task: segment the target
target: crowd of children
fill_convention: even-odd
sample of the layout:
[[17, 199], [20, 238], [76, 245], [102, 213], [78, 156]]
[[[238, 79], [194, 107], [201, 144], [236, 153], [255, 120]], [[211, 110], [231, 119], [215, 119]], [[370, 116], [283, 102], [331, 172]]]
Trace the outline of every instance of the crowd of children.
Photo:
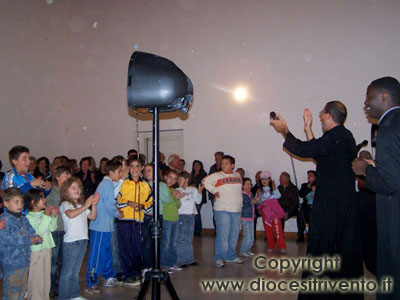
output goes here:
[[[110, 160], [102, 160], [102, 176], [93, 175], [86, 164], [89, 158], [84, 158], [81, 162], [82, 178], [76, 177], [64, 159], [54, 160], [51, 170], [52, 184], [42, 176], [34, 177], [30, 172], [30, 150], [23, 146], [15, 146], [8, 152], [12, 168], [4, 177], [2, 184], [5, 211], [0, 218], [0, 264], [3, 275], [3, 299], [22, 299], [26, 296], [30, 299], [85, 299], [80, 295], [79, 276], [88, 243], [90, 248], [86, 273], [86, 293], [99, 294], [99, 277], [103, 278], [103, 287], [129, 285], [140, 285], [145, 273], [153, 267], [153, 256], [151, 226], [154, 211], [153, 198], [153, 182], [154, 172], [152, 163], [145, 165], [143, 160], [134, 154], [125, 159], [120, 155]], [[285, 215], [277, 200], [280, 196], [268, 171], [261, 172], [260, 179], [261, 185], [254, 195], [251, 180], [234, 171], [236, 159], [226, 154], [221, 161], [220, 170], [194, 184], [190, 173], [170, 168], [160, 175], [159, 194], [162, 229], [161, 246], [161, 267], [168, 272], [180, 271], [185, 267], [199, 265], [194, 257], [193, 240], [197, 208], [202, 202], [203, 188], [213, 195], [216, 230], [214, 266], [223, 267], [225, 263], [243, 263], [243, 257], [250, 257], [255, 255], [251, 250], [254, 240], [254, 226], [256, 210], [261, 214], [268, 241], [268, 253], [275, 249], [275, 241], [283, 254], [286, 248], [280, 220]], [[242, 244], [238, 255], [236, 250], [241, 223], [243, 231]], [[90, 196], [85, 194], [97, 180], [96, 189]], [[92, 181], [86, 187], [86, 181]]]

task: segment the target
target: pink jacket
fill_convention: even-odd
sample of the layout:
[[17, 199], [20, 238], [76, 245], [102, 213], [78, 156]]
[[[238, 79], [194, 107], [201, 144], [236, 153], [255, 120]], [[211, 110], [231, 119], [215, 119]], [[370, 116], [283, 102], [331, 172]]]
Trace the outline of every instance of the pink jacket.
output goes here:
[[284, 211], [281, 207], [277, 199], [273, 198], [274, 199], [269, 199], [261, 203], [261, 204], [256, 208], [261, 210], [262, 212], [263, 218], [267, 225], [271, 226], [273, 220], [276, 219], [280, 219], [284, 217], [285, 216], [285, 212]]

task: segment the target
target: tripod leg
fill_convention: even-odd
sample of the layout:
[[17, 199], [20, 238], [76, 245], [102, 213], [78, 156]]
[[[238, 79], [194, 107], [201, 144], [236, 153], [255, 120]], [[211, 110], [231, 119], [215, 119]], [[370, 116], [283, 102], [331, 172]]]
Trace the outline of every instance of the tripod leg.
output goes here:
[[139, 300], [143, 300], [145, 296], [147, 289], [150, 283], [150, 280], [146, 279], [143, 283], [139, 293], [136, 299]]
[[173, 300], [179, 300], [179, 298], [173, 286], [171, 280], [170, 282], [170, 278], [168, 274], [167, 275], [166, 277], [165, 275], [164, 281], [169, 292], [171, 297], [172, 297]]

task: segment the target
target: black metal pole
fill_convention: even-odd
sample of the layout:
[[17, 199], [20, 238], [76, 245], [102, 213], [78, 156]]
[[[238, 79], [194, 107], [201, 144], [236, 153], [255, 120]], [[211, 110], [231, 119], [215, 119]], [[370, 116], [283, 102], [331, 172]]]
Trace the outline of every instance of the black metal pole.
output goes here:
[[[154, 197], [153, 216], [152, 232], [154, 247], [153, 272], [160, 274], [160, 238], [161, 233], [159, 217], [159, 176], [159, 112], [156, 106], [153, 113], [153, 178]], [[160, 300], [160, 280], [159, 276], [153, 276], [152, 281], [152, 300]]]

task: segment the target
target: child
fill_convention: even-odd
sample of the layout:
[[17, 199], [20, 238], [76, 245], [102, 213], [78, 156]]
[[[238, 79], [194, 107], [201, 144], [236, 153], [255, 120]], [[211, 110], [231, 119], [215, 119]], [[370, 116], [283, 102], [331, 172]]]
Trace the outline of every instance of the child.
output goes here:
[[113, 182], [119, 181], [121, 175], [122, 163], [112, 160], [106, 162], [105, 170], [107, 175], [103, 179], [97, 188], [96, 193], [100, 194], [100, 200], [97, 206], [97, 219], [91, 222], [89, 227], [91, 231], [90, 236], [90, 249], [87, 269], [86, 282], [87, 287], [85, 291], [92, 294], [99, 293], [98, 284], [98, 276], [102, 275], [105, 281], [103, 285], [106, 287], [112, 287], [122, 284], [115, 279], [116, 274], [112, 267], [113, 259], [111, 245], [111, 234], [114, 230], [114, 218], [123, 217], [123, 212], [116, 209], [114, 195], [114, 186]]
[[163, 203], [163, 222], [162, 229], [161, 252], [161, 265], [169, 272], [183, 270], [177, 264], [177, 248], [176, 248], [178, 220], [179, 220], [178, 213], [181, 203], [178, 199], [182, 198], [184, 194], [174, 190], [173, 186], [175, 185], [178, 178], [178, 172], [172, 169], [168, 169], [164, 177], [166, 184], [168, 188], [169, 198], [170, 199], [169, 203]]
[[142, 254], [142, 246], [141, 233], [143, 229], [143, 224], [144, 212], [151, 207], [153, 200], [149, 184], [140, 178], [140, 174], [143, 168], [140, 162], [135, 156], [131, 156], [128, 160], [129, 172], [128, 180], [124, 181], [117, 199], [117, 208], [121, 210], [124, 214], [117, 222], [117, 229], [119, 249], [122, 268], [124, 272], [124, 283], [131, 286], [139, 285], [142, 266], [141, 258]]
[[24, 146], [14, 146], [9, 152], [9, 159], [13, 167], [4, 177], [2, 183], [2, 190], [12, 187], [16, 187], [21, 190], [23, 194], [33, 187], [40, 188], [44, 190], [46, 196], [50, 191], [51, 183], [40, 178], [36, 179], [28, 172], [30, 161], [29, 149]]
[[[60, 190], [61, 198], [61, 205], [60, 210], [63, 220], [65, 233], [63, 247], [63, 265], [61, 271], [59, 283], [59, 300], [70, 299], [85, 299], [79, 296], [79, 274], [84, 256], [86, 252], [88, 236], [88, 223], [87, 219], [92, 220], [96, 220], [97, 212], [96, 206], [100, 198], [98, 194], [90, 196], [85, 202], [82, 184], [79, 178], [75, 177], [71, 177], [63, 183]], [[91, 205], [91, 211], [88, 209]]]
[[28, 279], [28, 299], [33, 299], [42, 300], [49, 299], [49, 295], [51, 283], [51, 250], [55, 245], [51, 234], [57, 227], [57, 221], [59, 210], [58, 206], [46, 206], [46, 200], [42, 191], [35, 189], [30, 189], [24, 196], [24, 200], [25, 206], [29, 212], [27, 218], [32, 226], [35, 230], [37, 235], [42, 236], [43, 242], [39, 245], [32, 245], [31, 248], [30, 263]]
[[0, 230], [0, 264], [3, 275], [3, 299], [23, 299], [26, 291], [28, 278], [28, 271], [31, 251], [30, 246], [34, 244], [38, 244], [42, 242], [42, 238], [36, 235], [35, 231], [30, 224], [28, 220], [21, 211], [23, 206], [23, 196], [21, 191], [16, 188], [6, 188], [3, 193], [3, 198], [4, 204], [7, 209], [0, 217], [0, 222], [5, 222], [5, 227]]
[[180, 198], [181, 206], [178, 211], [179, 216], [177, 246], [177, 266], [184, 267], [198, 265], [199, 263], [194, 260], [193, 249], [193, 241], [195, 220], [195, 216], [197, 213], [196, 204], [200, 204], [202, 200], [202, 194], [203, 186], [201, 183], [198, 189], [194, 187], [189, 186], [189, 181], [191, 177], [190, 173], [184, 171], [179, 174], [178, 181], [179, 187], [175, 190], [184, 195]]
[[243, 206], [241, 214], [242, 229], [243, 233], [243, 237], [241, 247], [239, 252], [241, 256], [247, 257], [251, 257], [255, 255], [250, 250], [253, 245], [254, 239], [254, 224], [255, 212], [254, 203], [256, 203], [256, 199], [252, 199], [252, 192], [251, 194], [252, 187], [252, 183], [250, 178], [246, 177], [243, 180], [243, 189], [242, 193], [243, 197]]
[[[51, 262], [51, 278], [50, 297], [58, 297], [58, 286], [59, 276], [57, 276], [57, 270], [61, 270], [62, 262], [62, 249], [64, 233], [64, 229], [62, 217], [59, 212], [57, 220], [57, 226], [56, 230], [52, 232], [52, 235], [55, 245], [52, 249]], [[72, 172], [70, 168], [66, 166], [58, 166], [55, 170], [53, 177], [53, 186], [50, 193], [46, 198], [46, 206], [56, 207], [60, 205], [61, 200], [60, 193], [60, 187], [66, 180], [72, 176]]]
[[206, 177], [203, 181], [205, 188], [214, 195], [214, 204], [216, 231], [214, 265], [219, 268], [224, 266], [224, 261], [230, 263], [244, 263], [243, 259], [238, 257], [236, 249], [239, 235], [241, 210], [243, 201], [242, 196], [242, 180], [239, 173], [233, 172], [235, 165], [235, 159], [231, 156], [225, 154], [222, 158], [221, 167], [222, 171], [214, 173]]
[[267, 252], [270, 253], [275, 249], [275, 245], [274, 236], [275, 235], [277, 244], [280, 249], [281, 254], [286, 252], [286, 246], [284, 236], [280, 219], [284, 217], [285, 213], [279, 204], [277, 199], [281, 196], [279, 192], [276, 188], [273, 180], [271, 180], [271, 173], [267, 171], [263, 171], [260, 175], [261, 188], [260, 195], [256, 196], [258, 203], [257, 209], [261, 211], [262, 215], [263, 223], [265, 230], [267, 241], [268, 248]]

